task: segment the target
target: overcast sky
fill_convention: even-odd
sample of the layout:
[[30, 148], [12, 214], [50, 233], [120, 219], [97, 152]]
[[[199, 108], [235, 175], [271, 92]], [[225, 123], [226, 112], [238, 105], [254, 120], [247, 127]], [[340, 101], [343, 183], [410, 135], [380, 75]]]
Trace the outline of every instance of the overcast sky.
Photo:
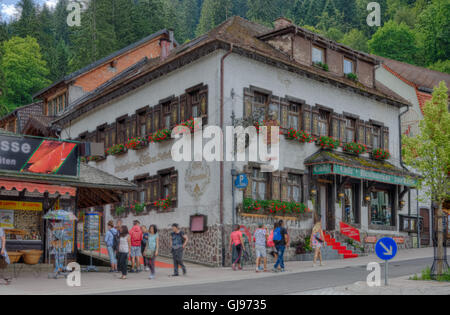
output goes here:
[[[4, 20], [8, 21], [12, 18], [18, 14], [18, 12], [16, 8], [16, 4], [20, 1], [18, 0], [0, 0], [0, 14], [2, 15], [3, 19]], [[50, 7], [52, 8], [56, 5], [57, 1], [58, 0], [34, 0], [35, 2], [41, 5], [46, 4]]]

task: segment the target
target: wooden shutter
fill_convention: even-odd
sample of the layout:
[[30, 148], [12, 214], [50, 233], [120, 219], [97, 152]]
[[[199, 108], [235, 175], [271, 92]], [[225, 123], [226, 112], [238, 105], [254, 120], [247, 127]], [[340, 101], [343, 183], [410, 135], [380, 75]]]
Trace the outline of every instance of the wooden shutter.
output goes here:
[[383, 138], [383, 147], [385, 150], [389, 150], [389, 129], [388, 127], [384, 127], [382, 128]]
[[252, 168], [248, 166], [244, 166], [244, 171], [247, 175], [248, 179], [248, 184], [244, 192], [244, 197], [247, 198], [252, 198], [252, 185], [253, 187], [252, 180]]
[[154, 131], [161, 129], [161, 116], [162, 108], [161, 104], [159, 104], [155, 106], [153, 112], [153, 117]]
[[281, 99], [280, 102], [280, 125], [282, 129], [288, 129], [289, 125], [289, 113], [288, 115], [289, 109], [289, 102], [285, 99]]
[[136, 137], [137, 133], [137, 115], [135, 114], [131, 116], [131, 133], [130, 138]]
[[199, 93], [200, 105], [200, 111], [202, 116], [207, 116], [208, 114], [208, 87], [209, 86], [205, 85], [200, 89]]
[[153, 109], [151, 108], [149, 108], [147, 112], [146, 122], [147, 134], [149, 134], [153, 132]]
[[312, 112], [312, 109], [310, 105], [306, 105], [306, 104], [302, 106], [302, 129], [306, 132], [311, 133]]
[[372, 147], [372, 125], [368, 122], [366, 122], [365, 125], [365, 143], [368, 148]]
[[335, 139], [339, 139], [340, 121], [339, 115], [332, 113], [331, 116], [331, 136]]
[[180, 120], [182, 121], [186, 121], [189, 117], [188, 118], [187, 107], [187, 94], [184, 94], [179, 97], [180, 115]]
[[343, 115], [339, 115], [339, 139], [341, 142], [345, 142], [346, 138], [346, 121], [344, 116]]
[[170, 108], [171, 114], [170, 112], [171, 117], [170, 122], [171, 120], [171, 126], [172, 128], [178, 124], [179, 122], [179, 114], [178, 116], [179, 108], [179, 98], [177, 97], [171, 101]]
[[114, 122], [111, 126], [111, 136], [110, 141], [111, 139], [110, 146], [110, 147], [116, 144], [117, 144], [117, 140], [116, 142], [117, 136], [117, 124], [115, 123]]
[[280, 200], [280, 172], [278, 171], [272, 173], [271, 184], [271, 195], [270, 199], [276, 200]]
[[281, 171], [281, 201], [289, 201], [288, 190], [288, 185], [287, 181], [288, 177], [288, 173], [283, 171], [282, 173]]
[[177, 171], [173, 171], [170, 175], [171, 191], [172, 204], [172, 208], [176, 208], [178, 205], [178, 173]]
[[318, 124], [319, 118], [319, 110], [317, 108], [313, 108], [312, 111], [312, 134], [318, 136], [319, 134]]
[[244, 88], [244, 117], [249, 117], [252, 115], [253, 107], [253, 101], [254, 95], [251, 89], [248, 88]]
[[361, 144], [365, 144], [365, 128], [364, 121], [360, 120], [357, 120], [356, 122], [356, 126], [355, 128], [357, 143]]

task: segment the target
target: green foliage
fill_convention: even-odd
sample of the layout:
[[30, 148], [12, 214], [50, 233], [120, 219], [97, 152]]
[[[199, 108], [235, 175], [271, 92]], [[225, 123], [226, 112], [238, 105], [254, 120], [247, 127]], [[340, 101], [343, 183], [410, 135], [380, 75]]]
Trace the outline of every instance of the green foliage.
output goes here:
[[427, 102], [423, 108], [424, 114], [424, 118], [420, 123], [420, 133], [415, 137], [402, 136], [403, 148], [402, 152], [406, 164], [410, 166], [422, 175], [418, 179], [418, 183], [419, 189], [425, 187], [430, 188], [423, 190], [426, 196], [441, 206], [445, 199], [450, 199], [450, 179], [448, 175], [450, 171], [450, 114], [448, 110], [448, 90], [444, 82], [441, 82], [439, 86], [434, 89], [432, 100]]
[[428, 68], [432, 70], [439, 71], [441, 72], [450, 74], [450, 60], [448, 60], [442, 61], [440, 60], [435, 63], [430, 65]]
[[296, 202], [288, 202], [277, 200], [256, 200], [249, 198], [244, 198], [243, 205], [243, 210], [248, 213], [263, 212], [270, 214], [278, 215], [293, 214], [302, 214], [309, 210], [306, 205], [302, 203]]
[[385, 57], [409, 63], [413, 63], [414, 57], [417, 51], [415, 44], [415, 37], [414, 32], [411, 31], [406, 24], [398, 24], [392, 21], [390, 21], [378, 30], [368, 42], [369, 49], [371, 53]]
[[346, 33], [340, 41], [341, 43], [354, 49], [359, 51], [368, 52], [368, 48], [367, 43], [368, 39], [367, 38], [363, 32], [357, 29], [353, 29]]
[[444, 273], [441, 275], [439, 275], [434, 279], [431, 274], [431, 269], [432, 268], [428, 267], [423, 270], [422, 271], [420, 275], [415, 274], [414, 276], [410, 277], [410, 280], [421, 281], [430, 281], [435, 280], [441, 282], [450, 282], [450, 268]]
[[196, 32], [197, 36], [204, 34], [224, 21], [230, 16], [232, 8], [232, 4], [231, 0], [204, 0], [199, 21]]
[[14, 37], [2, 44], [2, 54], [0, 62], [0, 66], [4, 80], [3, 91], [5, 100], [7, 104], [22, 105], [32, 102], [32, 95], [36, 92], [51, 83], [46, 77], [49, 72], [45, 61], [43, 60], [39, 45], [34, 38], [27, 36], [26, 38]]

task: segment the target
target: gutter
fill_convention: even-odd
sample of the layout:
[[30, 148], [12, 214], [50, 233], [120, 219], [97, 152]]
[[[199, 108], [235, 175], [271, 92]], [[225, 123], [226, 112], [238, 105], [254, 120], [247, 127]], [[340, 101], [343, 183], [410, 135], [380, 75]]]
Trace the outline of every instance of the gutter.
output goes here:
[[[222, 241], [221, 243], [222, 251], [222, 266], [225, 266], [225, 241], [224, 218], [224, 162], [222, 157], [220, 164], [220, 197], [219, 201], [220, 221]], [[221, 58], [220, 71], [220, 125], [223, 131], [224, 129], [224, 63], [226, 58], [232, 53], [233, 49], [233, 44], [231, 44], [228, 52]], [[221, 147], [223, 151], [223, 136], [221, 139]]]

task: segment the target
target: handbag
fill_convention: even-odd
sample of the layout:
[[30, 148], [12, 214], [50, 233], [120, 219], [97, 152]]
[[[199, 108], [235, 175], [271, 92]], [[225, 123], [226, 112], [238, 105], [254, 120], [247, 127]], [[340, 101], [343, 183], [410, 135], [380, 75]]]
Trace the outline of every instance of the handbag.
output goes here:
[[155, 250], [149, 249], [149, 242], [147, 242], [143, 255], [146, 257], [153, 257], [155, 254]]

